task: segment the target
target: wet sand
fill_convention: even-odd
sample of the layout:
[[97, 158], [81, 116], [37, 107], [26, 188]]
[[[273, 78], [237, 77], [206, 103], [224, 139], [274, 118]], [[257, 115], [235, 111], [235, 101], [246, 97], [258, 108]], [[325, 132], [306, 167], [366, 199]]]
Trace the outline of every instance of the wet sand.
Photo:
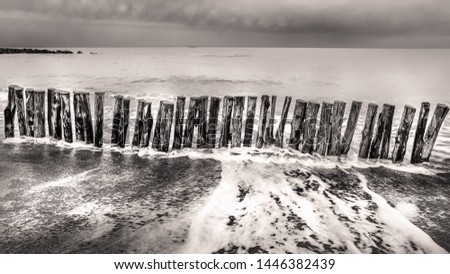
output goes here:
[[[224, 163], [213, 159], [190, 159], [186, 157], [142, 157], [138, 155], [65, 148], [45, 145], [21, 144], [0, 144], [0, 171], [2, 178], [0, 185], [0, 253], [164, 253], [179, 252], [189, 239], [192, 224], [207, 203], [222, 179]], [[450, 173], [431, 176], [397, 171], [382, 167], [371, 168], [330, 169], [312, 168], [310, 173], [295, 169], [286, 169], [279, 174], [272, 174], [274, 185], [281, 178], [287, 182], [294, 196], [305, 197], [314, 202], [315, 197], [320, 197], [334, 210], [336, 200], [332, 196], [344, 202], [354, 199], [364, 202], [365, 209], [351, 208], [352, 214], [364, 209], [367, 214], [361, 222], [375, 226], [385, 225], [376, 220], [378, 206], [361, 187], [361, 180], [354, 174], [359, 173], [365, 176], [369, 188], [387, 200], [388, 204], [397, 209], [414, 224], [427, 233], [440, 246], [450, 252], [450, 220], [448, 211], [450, 200]], [[270, 210], [264, 213], [273, 218], [270, 227], [286, 229], [244, 247], [232, 244], [211, 251], [215, 253], [257, 253], [276, 252], [288, 244], [283, 239], [308, 233], [311, 239], [294, 243], [295, 248], [309, 252], [346, 253], [353, 251], [328, 240], [321, 243], [320, 247], [311, 243], [321, 237], [308, 231], [307, 220], [294, 212], [296, 203], [295, 197], [281, 195], [276, 186], [263, 203], [270, 203]], [[241, 208], [234, 214], [217, 221], [217, 227], [223, 225], [233, 237], [241, 237], [239, 226], [249, 233], [252, 223], [243, 224], [243, 216], [252, 216], [258, 209], [246, 205], [258, 206], [253, 197], [255, 189], [238, 180], [231, 190], [234, 199]], [[357, 240], [353, 244], [373, 253], [390, 253], [389, 243], [377, 240], [379, 236], [373, 234], [374, 244], [370, 248]], [[333, 212], [341, 223], [352, 229], [353, 222], [341, 212]], [[310, 176], [321, 180], [326, 187], [326, 192]], [[211, 210], [221, 211], [234, 205], [226, 204]], [[266, 247], [267, 241], [281, 244], [271, 251], [270, 245]], [[413, 242], [407, 249], [414, 253], [416, 247]], [[223, 235], [216, 234], [217, 239]]]

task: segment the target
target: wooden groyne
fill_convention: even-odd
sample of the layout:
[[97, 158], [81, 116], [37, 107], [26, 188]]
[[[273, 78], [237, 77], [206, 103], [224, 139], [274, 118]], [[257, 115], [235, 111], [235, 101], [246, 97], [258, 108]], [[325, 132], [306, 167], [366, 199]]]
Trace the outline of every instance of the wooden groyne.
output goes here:
[[[285, 98], [278, 127], [274, 135], [276, 100], [276, 96], [262, 95], [259, 113], [259, 121], [255, 119], [256, 114], [257, 96], [227, 96], [223, 98], [202, 96], [189, 98], [177, 97], [176, 102], [161, 101], [155, 122], [151, 110], [152, 104], [143, 100], [138, 101], [133, 134], [127, 142], [130, 120], [130, 99], [119, 96], [114, 97], [111, 138], [112, 146], [125, 147], [129, 141], [132, 147], [137, 149], [151, 146], [155, 150], [165, 152], [187, 148], [191, 148], [250, 147], [254, 144], [258, 148], [272, 146], [293, 148], [303, 153], [336, 156], [347, 155], [350, 150], [363, 102], [352, 101], [348, 117], [344, 117], [347, 102], [340, 101], [320, 103], [296, 99], [292, 115], [288, 115], [293, 97]], [[104, 109], [105, 93], [95, 92], [92, 112], [89, 92], [73, 91], [73, 102], [69, 92], [48, 88], [46, 102], [44, 90], [25, 89], [16, 85], [11, 85], [8, 89], [8, 101], [4, 111], [5, 123], [5, 138], [13, 138], [15, 133], [14, 125], [17, 120], [20, 136], [39, 138], [48, 136], [56, 140], [63, 140], [69, 143], [73, 142], [72, 117], [75, 123], [75, 140], [102, 148], [104, 137]], [[408, 142], [416, 111], [413, 106], [405, 105], [397, 132], [392, 129], [395, 106], [385, 103], [378, 114], [379, 105], [368, 103], [358, 154], [359, 159], [390, 159], [394, 162], [402, 162], [405, 156]], [[429, 160], [440, 129], [449, 110], [448, 106], [441, 104], [437, 105], [431, 120], [427, 125], [430, 105], [427, 101], [421, 104], [411, 154], [411, 163], [418, 163]], [[286, 123], [290, 118], [291, 130], [289, 138], [285, 135]], [[392, 133], [396, 134], [393, 147], [390, 143]], [[257, 131], [252, 130], [257, 123]], [[188, 110], [185, 118], [186, 105]]]

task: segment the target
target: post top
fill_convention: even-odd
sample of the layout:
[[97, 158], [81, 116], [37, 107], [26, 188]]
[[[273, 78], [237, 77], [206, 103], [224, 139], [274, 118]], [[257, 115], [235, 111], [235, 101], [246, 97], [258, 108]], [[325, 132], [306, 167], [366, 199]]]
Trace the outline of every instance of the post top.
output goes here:
[[57, 92], [59, 92], [61, 94], [70, 94], [70, 92], [68, 91], [61, 90], [57, 90]]
[[75, 91], [72, 93], [77, 94], [87, 94], [90, 92], [84, 91]]
[[32, 88], [26, 88], [25, 91], [28, 92], [26, 91], [30, 92], [35, 90]]
[[15, 85], [14, 90], [19, 91], [23, 91], [23, 87], [17, 86], [16, 87]]
[[442, 108], [448, 108], [448, 106], [442, 103], [438, 103], [437, 106], [437, 107]]

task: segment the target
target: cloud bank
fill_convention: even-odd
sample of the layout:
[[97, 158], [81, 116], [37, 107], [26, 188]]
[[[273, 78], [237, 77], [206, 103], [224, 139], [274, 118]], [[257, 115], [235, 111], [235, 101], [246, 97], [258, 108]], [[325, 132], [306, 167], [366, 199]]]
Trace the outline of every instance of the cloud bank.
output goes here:
[[244, 31], [268, 33], [283, 33], [293, 35], [312, 35], [353, 36], [358, 35], [366, 37], [389, 36], [433, 36], [446, 37], [450, 36], [450, 0], [404, 0], [400, 1], [384, 0], [372, 1], [350, 0], [234, 0], [116, 0], [1, 0], [0, 5], [0, 12], [5, 15], [17, 12], [25, 14], [30, 18], [37, 18], [51, 20], [80, 20], [93, 22], [104, 21], [125, 24], [173, 24], [191, 29]]

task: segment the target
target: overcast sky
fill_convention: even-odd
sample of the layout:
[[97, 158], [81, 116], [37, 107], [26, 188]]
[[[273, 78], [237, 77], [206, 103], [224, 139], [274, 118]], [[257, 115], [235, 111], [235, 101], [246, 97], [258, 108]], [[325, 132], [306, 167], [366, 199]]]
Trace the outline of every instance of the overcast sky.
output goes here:
[[0, 46], [54, 47], [183, 46], [193, 45], [202, 46], [254, 46], [301, 47], [450, 47], [450, 0], [253, 0], [4, 0], [0, 0]]

